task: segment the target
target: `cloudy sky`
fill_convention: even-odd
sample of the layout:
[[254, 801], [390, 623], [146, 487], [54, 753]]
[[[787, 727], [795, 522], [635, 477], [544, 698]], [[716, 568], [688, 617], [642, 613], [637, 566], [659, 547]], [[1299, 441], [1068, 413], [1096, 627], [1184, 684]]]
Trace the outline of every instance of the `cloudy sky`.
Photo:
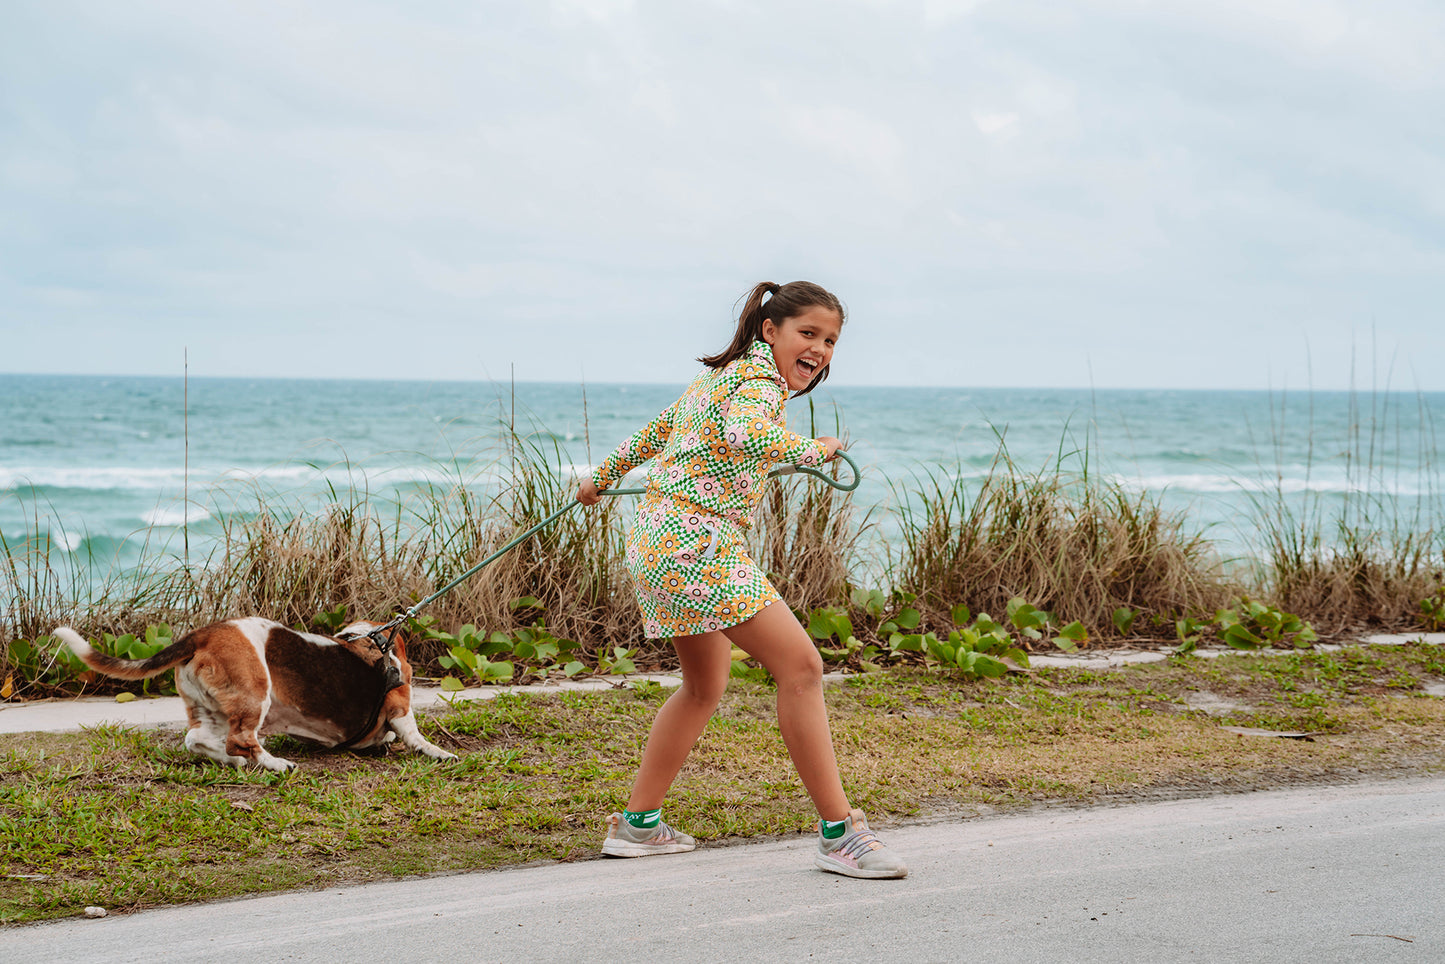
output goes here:
[[409, 3], [7, 0], [0, 12], [0, 372], [179, 374], [187, 350], [191, 374], [432, 378], [681, 382], [728, 338], [733, 301], [755, 280], [812, 279], [837, 291], [851, 311], [833, 371], [836, 384], [1253, 388], [1339, 388], [1390, 371], [1393, 386], [1445, 391], [1445, 12], [1438, 0], [975, 0], [775, 2], [604, 0]]

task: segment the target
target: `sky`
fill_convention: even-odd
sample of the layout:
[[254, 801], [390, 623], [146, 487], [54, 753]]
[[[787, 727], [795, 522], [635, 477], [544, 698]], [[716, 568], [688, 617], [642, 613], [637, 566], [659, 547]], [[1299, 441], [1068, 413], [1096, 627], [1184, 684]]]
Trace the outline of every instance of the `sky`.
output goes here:
[[959, 0], [434, 2], [137, 0], [7, 0], [0, 16], [0, 373], [247, 376], [681, 383], [730, 338], [736, 301], [754, 282], [810, 279], [838, 293], [850, 313], [833, 363], [832, 384], [1138, 388], [1445, 388], [1445, 5], [1435, 0]]

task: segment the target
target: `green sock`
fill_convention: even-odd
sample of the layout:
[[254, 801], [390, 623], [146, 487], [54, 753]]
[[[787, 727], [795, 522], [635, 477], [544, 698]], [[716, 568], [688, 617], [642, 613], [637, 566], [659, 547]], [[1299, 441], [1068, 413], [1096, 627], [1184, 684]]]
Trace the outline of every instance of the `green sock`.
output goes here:
[[624, 810], [622, 816], [631, 826], [641, 829], [649, 829], [659, 825], [661, 808], [648, 811], [636, 812]]
[[840, 837], [844, 834], [846, 827], [846, 821], [829, 821], [824, 819], [820, 819], [819, 824], [822, 837], [826, 839], [836, 839]]

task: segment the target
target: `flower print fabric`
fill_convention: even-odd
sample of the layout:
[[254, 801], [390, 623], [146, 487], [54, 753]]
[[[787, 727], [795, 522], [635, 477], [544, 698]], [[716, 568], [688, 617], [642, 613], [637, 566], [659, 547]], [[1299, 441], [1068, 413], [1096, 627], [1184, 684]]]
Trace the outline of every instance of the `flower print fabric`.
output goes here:
[[781, 598], [745, 549], [745, 540], [769, 470], [781, 463], [819, 465], [827, 458], [824, 444], [786, 429], [784, 409], [787, 387], [765, 342], [756, 340], [745, 355], [720, 369], [704, 369], [674, 404], [618, 447], [594, 472], [593, 483], [604, 491], [636, 466], [653, 459], [646, 482], [646, 493], [628, 537], [626, 558], [649, 638], [665, 638], [721, 630], [744, 621]]

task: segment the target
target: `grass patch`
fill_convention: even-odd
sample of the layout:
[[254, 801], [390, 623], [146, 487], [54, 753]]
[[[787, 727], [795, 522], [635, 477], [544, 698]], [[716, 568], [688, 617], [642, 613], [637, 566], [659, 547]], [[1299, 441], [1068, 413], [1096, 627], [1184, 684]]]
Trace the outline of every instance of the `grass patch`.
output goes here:
[[[290, 775], [231, 770], [190, 757], [174, 732], [103, 727], [68, 735], [29, 734], [0, 738], [0, 921], [11, 924], [72, 915], [91, 903], [117, 911], [252, 893], [593, 856], [599, 843], [602, 817], [624, 802], [657, 702], [650, 693], [620, 692], [498, 697], [421, 720], [428, 738], [459, 753], [455, 763], [440, 764], [397, 752], [378, 758], [315, 751], [289, 740], [283, 752], [300, 764]], [[1445, 770], [1445, 700], [1424, 696], [1423, 686], [1441, 679], [1441, 655], [1429, 646], [1410, 645], [1279, 656], [1176, 660], [1105, 673], [1050, 669], [989, 682], [961, 683], [910, 670], [858, 677], [826, 691], [841, 768], [854, 803], [883, 820], [986, 813], [1062, 802], [1073, 805]], [[711, 844], [809, 829], [812, 811], [776, 731], [772, 688], [736, 679], [667, 801], [668, 818]], [[1224, 723], [1312, 732], [1313, 742], [1241, 737], [1221, 728]], [[1219, 715], [1191, 707], [1204, 692], [1236, 708]]]

